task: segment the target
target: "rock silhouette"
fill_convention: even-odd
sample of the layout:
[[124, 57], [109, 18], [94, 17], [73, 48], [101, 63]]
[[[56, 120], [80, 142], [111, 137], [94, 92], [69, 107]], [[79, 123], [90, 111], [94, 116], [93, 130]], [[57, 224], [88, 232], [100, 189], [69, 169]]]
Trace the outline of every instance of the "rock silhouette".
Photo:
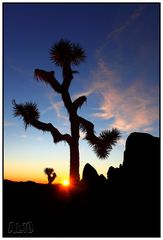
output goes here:
[[96, 170], [88, 163], [87, 163], [84, 168], [83, 170], [82, 181], [84, 183], [90, 185], [96, 184], [98, 180], [99, 176]]
[[[110, 193], [114, 195], [113, 200], [117, 199], [121, 199], [121, 203], [123, 204], [123, 209], [120, 209], [121, 214], [131, 219], [134, 222], [127, 222], [127, 227], [130, 227], [131, 231], [141, 235], [145, 233], [149, 236], [154, 236], [159, 233], [160, 229], [160, 142], [159, 138], [146, 133], [142, 133], [134, 132], [129, 135], [126, 142], [126, 147], [124, 153], [124, 160], [122, 165], [118, 168], [110, 167], [107, 174], [108, 180], [108, 184], [110, 188]], [[123, 231], [125, 228], [123, 226]]]
[[[148, 182], [151, 178], [153, 178], [152, 182], [159, 178], [160, 160], [160, 145], [159, 138], [158, 138], [146, 133], [139, 133], [135, 132], [130, 134], [126, 142], [126, 148], [124, 154], [124, 159], [123, 166], [129, 174], [130, 172], [134, 178], [133, 174], [139, 174], [139, 179], [137, 176], [137, 181], [145, 175], [148, 180]], [[158, 174], [158, 178], [157, 176], [151, 176], [156, 172]], [[127, 171], [128, 168], [131, 171]]]
[[[106, 188], [107, 181], [103, 174], [99, 175], [98, 174], [95, 168], [93, 167], [88, 163], [84, 166], [82, 178], [81, 183], [81, 184], [84, 189], [86, 189], [91, 192], [96, 192], [100, 194], [101, 194], [104, 189], [105, 192], [105, 186]], [[87, 193], [88, 195], [88, 192]]]
[[[124, 153], [124, 158], [123, 163], [118, 168], [110, 167], [107, 173], [107, 187], [104, 187], [106, 182], [104, 177], [99, 186], [100, 177], [95, 169], [90, 164], [86, 164], [83, 171], [83, 177], [82, 182], [86, 184], [86, 186], [96, 190], [100, 196], [105, 193], [103, 196], [115, 209], [112, 215], [113, 222], [120, 221], [121, 225], [118, 231], [122, 237], [127, 234], [137, 236], [156, 236], [160, 230], [160, 142], [159, 138], [146, 133], [133, 132], [128, 136]], [[113, 235], [117, 233], [111, 223]], [[93, 197], [99, 200], [99, 196], [95, 193]], [[122, 206], [119, 206], [120, 202]]]
[[124, 157], [123, 164], [118, 168], [110, 167], [107, 173], [107, 177], [110, 182], [117, 181], [118, 178], [125, 178], [134, 184], [139, 185], [146, 184], [150, 185], [150, 183], [154, 183], [151, 185], [158, 185], [159, 187], [160, 175], [160, 141], [158, 137], [153, 137], [152, 135], [145, 133], [141, 133], [133, 132], [135, 133], [131, 133], [127, 139], [124, 153]]

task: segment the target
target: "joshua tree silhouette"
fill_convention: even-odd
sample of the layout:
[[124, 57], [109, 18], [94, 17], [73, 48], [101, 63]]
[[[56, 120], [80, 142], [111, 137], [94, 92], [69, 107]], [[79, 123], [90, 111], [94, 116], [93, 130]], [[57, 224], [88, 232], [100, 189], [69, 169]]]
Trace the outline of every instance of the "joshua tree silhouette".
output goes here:
[[56, 173], [55, 173], [53, 168], [46, 168], [45, 167], [44, 172], [48, 177], [48, 182], [50, 186], [51, 184], [57, 176]]
[[50, 57], [53, 63], [61, 67], [62, 71], [63, 81], [61, 85], [57, 80], [54, 71], [49, 72], [39, 69], [35, 69], [34, 73], [35, 77], [38, 81], [42, 81], [50, 85], [52, 89], [56, 92], [61, 95], [63, 101], [69, 115], [70, 126], [71, 134], [61, 134], [58, 129], [54, 127], [51, 123], [46, 123], [39, 121], [40, 115], [39, 111], [36, 104], [31, 102], [27, 102], [23, 104], [17, 104], [15, 100], [13, 100], [14, 117], [20, 116], [23, 120], [25, 125], [25, 129], [31, 125], [36, 128], [41, 130], [50, 132], [53, 138], [55, 144], [61, 141], [67, 142], [70, 148], [70, 184], [76, 184], [80, 181], [79, 170], [79, 132], [80, 130], [86, 134], [85, 138], [93, 149], [96, 154], [100, 159], [105, 158], [109, 155], [113, 145], [115, 145], [120, 136], [119, 130], [115, 128], [111, 130], [102, 131], [98, 137], [94, 134], [94, 125], [90, 122], [82, 117], [78, 115], [77, 111], [83, 104], [87, 98], [83, 96], [78, 97], [76, 100], [72, 101], [69, 91], [69, 88], [74, 75], [77, 71], [72, 70], [71, 65], [79, 65], [85, 58], [85, 53], [79, 44], [75, 44], [67, 40], [61, 39], [60, 41], [54, 44], [50, 50]]

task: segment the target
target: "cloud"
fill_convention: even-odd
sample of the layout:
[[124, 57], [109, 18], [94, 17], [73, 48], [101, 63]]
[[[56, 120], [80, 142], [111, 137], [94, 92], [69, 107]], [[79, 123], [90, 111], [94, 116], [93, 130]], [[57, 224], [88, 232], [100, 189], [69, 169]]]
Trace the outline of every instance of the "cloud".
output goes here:
[[18, 73], [22, 74], [26, 74], [25, 73], [24, 69], [23, 69], [20, 67], [12, 64], [12, 66], [10, 63], [10, 68]]
[[4, 121], [4, 127], [11, 127], [15, 125], [17, 125], [13, 122], [9, 121]]
[[118, 140], [118, 144], [124, 146], [126, 145], [126, 138], [122, 138], [122, 137]]
[[113, 81], [118, 83], [119, 80], [117, 74], [107, 66], [106, 68], [106, 64], [100, 57], [98, 60], [97, 67], [98, 65], [97, 69], [100, 69], [100, 71], [92, 70], [91, 73], [92, 76], [90, 80], [89, 81], [89, 85], [86, 86], [87, 89], [84, 91], [78, 93], [72, 96], [73, 101], [79, 97], [81, 96], [85, 96], [87, 97], [93, 94], [97, 93], [101, 94], [101, 90], [106, 88], [104, 87], [107, 86], [106, 77], [105, 78], [106, 74], [108, 78], [113, 79], [115, 80]]
[[[106, 56], [105, 50], [107, 50], [111, 42], [117, 40], [121, 41], [121, 34], [130, 28], [132, 29], [133, 25], [139, 18], [143, 13], [144, 9], [146, 8], [146, 4], [140, 4], [131, 14], [126, 21], [121, 24], [116, 28], [112, 31], [108, 33], [107, 37], [103, 44], [96, 50], [97, 56], [97, 68], [93, 72], [92, 77], [97, 85], [99, 89], [100, 94], [102, 97], [102, 102], [98, 103], [99, 106], [93, 116], [102, 119], [108, 120], [108, 127], [116, 127], [120, 129], [126, 133], [133, 131], [140, 131], [151, 132], [155, 129], [153, 127], [155, 122], [157, 124], [159, 120], [159, 90], [157, 86], [148, 84], [148, 79], [146, 79], [147, 73], [140, 70], [136, 77], [133, 77], [130, 81], [126, 81], [123, 76], [127, 76], [123, 72], [123, 68], [127, 68], [123, 65], [123, 61], [119, 65], [119, 55], [120, 49], [116, 48], [116, 55], [113, 56], [114, 60], [114, 64], [108, 59], [107, 61], [111, 63], [109, 66], [104, 60]], [[119, 74], [121, 71], [121, 75]]]
[[72, 98], [73, 101], [80, 97], [81, 96], [85, 96], [87, 97], [95, 93], [95, 92], [99, 92], [100, 89], [104, 87], [105, 84], [106, 83], [101, 81], [101, 82], [96, 81], [97, 76], [95, 76], [95, 72], [93, 70], [92, 72], [92, 78], [89, 82], [89, 85], [85, 86], [88, 88], [85, 91], [79, 92], [73, 95]]
[[18, 137], [25, 139], [31, 140], [34, 141], [39, 141], [37, 142], [43, 141], [43, 138], [41, 137], [33, 137], [29, 136], [26, 134], [22, 134]]
[[[137, 79], [131, 83], [123, 87], [122, 80], [118, 74], [113, 71], [111, 71], [104, 61], [100, 60], [98, 67], [94, 72], [96, 79], [97, 84], [102, 84], [100, 90], [101, 95], [103, 100], [97, 112], [92, 115], [98, 118], [108, 120], [113, 119], [112, 123], [109, 127], [116, 127], [123, 131], [127, 132], [134, 131], [142, 131], [147, 129], [151, 131], [152, 130], [151, 126], [155, 121], [159, 119], [158, 98], [157, 100], [158, 89], [149, 87], [145, 82], [145, 79], [141, 78]], [[102, 83], [101, 80], [101, 75], [102, 77]], [[116, 76], [116, 78], [113, 77]]]
[[125, 22], [121, 25], [108, 34], [107, 39], [109, 42], [112, 39], [116, 38], [119, 34], [125, 30], [131, 25], [132, 25], [133, 22], [141, 15], [143, 10], [144, 10], [144, 5], [140, 5], [139, 7], [135, 9], [129, 17], [126, 22]]
[[33, 77], [33, 73], [32, 75], [31, 72], [22, 66], [18, 65], [17, 64], [13, 59], [7, 58], [6, 57], [6, 62], [8, 65], [8, 67], [17, 73], [26, 77], [31, 77], [29, 78]]
[[110, 32], [108, 33], [107, 38], [103, 45], [98, 49], [97, 48], [97, 52], [98, 58], [101, 54], [101, 53], [108, 44], [113, 40], [117, 39], [121, 33], [128, 29], [136, 20], [136, 19], [140, 17], [145, 7], [145, 6], [146, 5], [142, 4], [138, 6], [131, 14], [126, 21], [116, 28]]
[[86, 136], [86, 133], [85, 133], [81, 131], [79, 131], [79, 134], [82, 141]]
[[68, 117], [66, 116], [62, 113], [62, 110], [64, 106], [65, 105], [61, 102], [57, 102], [51, 101], [51, 105], [52, 109], [54, 109], [58, 118], [64, 120], [64, 122], [67, 122], [68, 121]]
[[68, 121], [68, 116], [67, 116], [63, 113], [64, 105], [62, 101], [58, 101], [54, 100], [55, 95], [50, 93], [48, 94], [48, 98], [50, 105], [51, 106], [49, 106], [45, 109], [41, 111], [41, 114], [46, 114], [48, 112], [53, 110], [54, 111], [55, 111], [57, 118], [63, 121], [64, 125], [67, 125]]
[[27, 134], [23, 134], [19, 136], [21, 137], [19, 138], [23, 138], [24, 139], [28, 138]]
[[81, 96], [86, 96], [87, 97], [96, 91], [98, 89], [94, 86], [91, 86], [88, 90], [80, 92], [72, 96], [72, 100], [74, 101], [75, 100]]

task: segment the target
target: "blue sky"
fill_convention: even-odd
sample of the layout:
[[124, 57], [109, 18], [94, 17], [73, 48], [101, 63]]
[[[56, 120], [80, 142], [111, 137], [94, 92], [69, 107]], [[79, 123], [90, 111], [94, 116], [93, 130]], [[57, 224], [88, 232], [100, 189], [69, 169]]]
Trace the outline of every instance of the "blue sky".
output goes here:
[[73, 99], [80, 95], [87, 95], [87, 102], [78, 113], [94, 123], [97, 135], [103, 129], [119, 128], [122, 133], [122, 138], [106, 160], [99, 160], [92, 151], [84, 140], [80, 140], [80, 168], [81, 176], [84, 165], [88, 162], [97, 169], [98, 173], [106, 175], [108, 169], [111, 165], [118, 167], [123, 160], [123, 153], [127, 136], [132, 132], [137, 131], [146, 132], [155, 136], [159, 136], [159, 17], [159, 4], [124, 4], [120, 3], [114, 4], [26, 4], [4, 4], [3, 8], [4, 84], [4, 118], [5, 130], [4, 134], [5, 146], [5, 178], [17, 180], [47, 181], [42, 171], [46, 167], [53, 167], [58, 175], [57, 182], [69, 177], [69, 148], [63, 143], [53, 144], [51, 136], [33, 128], [24, 129], [23, 122], [19, 119], [13, 118], [12, 107], [12, 99], [16, 99], [17, 103], [28, 101], [33, 101], [37, 103], [41, 114], [41, 120], [45, 122], [51, 122], [63, 133], [69, 132], [68, 117], [60, 97], [44, 84], [34, 80], [33, 75], [35, 67], [48, 71], [55, 70], [58, 81], [62, 81], [60, 68], [56, 66], [50, 61], [49, 50], [53, 44], [63, 38], [69, 39], [73, 42], [78, 43], [84, 48], [87, 56], [86, 61], [74, 69], [80, 72], [73, 81], [70, 90]]

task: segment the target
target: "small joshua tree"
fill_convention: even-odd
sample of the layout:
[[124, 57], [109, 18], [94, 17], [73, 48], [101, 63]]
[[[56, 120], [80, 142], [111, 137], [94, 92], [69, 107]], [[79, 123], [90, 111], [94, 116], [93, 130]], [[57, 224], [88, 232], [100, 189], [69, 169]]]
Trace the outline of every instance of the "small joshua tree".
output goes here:
[[85, 138], [93, 149], [97, 156], [101, 159], [107, 158], [112, 148], [120, 137], [120, 133], [118, 129], [106, 130], [102, 131], [98, 137], [95, 135], [93, 123], [78, 115], [78, 110], [83, 104], [86, 100], [86, 96], [79, 96], [76, 100], [72, 101], [69, 91], [69, 88], [73, 78], [77, 71], [72, 70], [72, 65], [79, 65], [85, 58], [85, 53], [79, 44], [75, 44], [69, 41], [61, 39], [59, 42], [53, 45], [50, 51], [50, 55], [52, 62], [58, 66], [62, 69], [62, 74], [63, 80], [61, 84], [57, 79], [54, 71], [47, 72], [47, 71], [36, 69], [34, 74], [36, 79], [50, 85], [52, 89], [56, 92], [61, 95], [63, 101], [69, 115], [70, 127], [71, 134], [61, 134], [59, 130], [50, 123], [45, 123], [40, 121], [40, 114], [36, 104], [31, 102], [27, 102], [23, 104], [17, 104], [14, 99], [13, 102], [14, 116], [16, 117], [20, 116], [23, 120], [26, 128], [30, 125], [40, 130], [50, 132], [52, 136], [53, 140], [55, 144], [61, 141], [65, 141], [69, 145], [70, 151], [70, 184], [76, 184], [80, 181], [79, 170], [79, 132], [80, 130], [86, 134]]
[[56, 173], [55, 173], [53, 168], [46, 168], [45, 167], [44, 172], [48, 177], [48, 182], [50, 186], [51, 184], [57, 176]]

